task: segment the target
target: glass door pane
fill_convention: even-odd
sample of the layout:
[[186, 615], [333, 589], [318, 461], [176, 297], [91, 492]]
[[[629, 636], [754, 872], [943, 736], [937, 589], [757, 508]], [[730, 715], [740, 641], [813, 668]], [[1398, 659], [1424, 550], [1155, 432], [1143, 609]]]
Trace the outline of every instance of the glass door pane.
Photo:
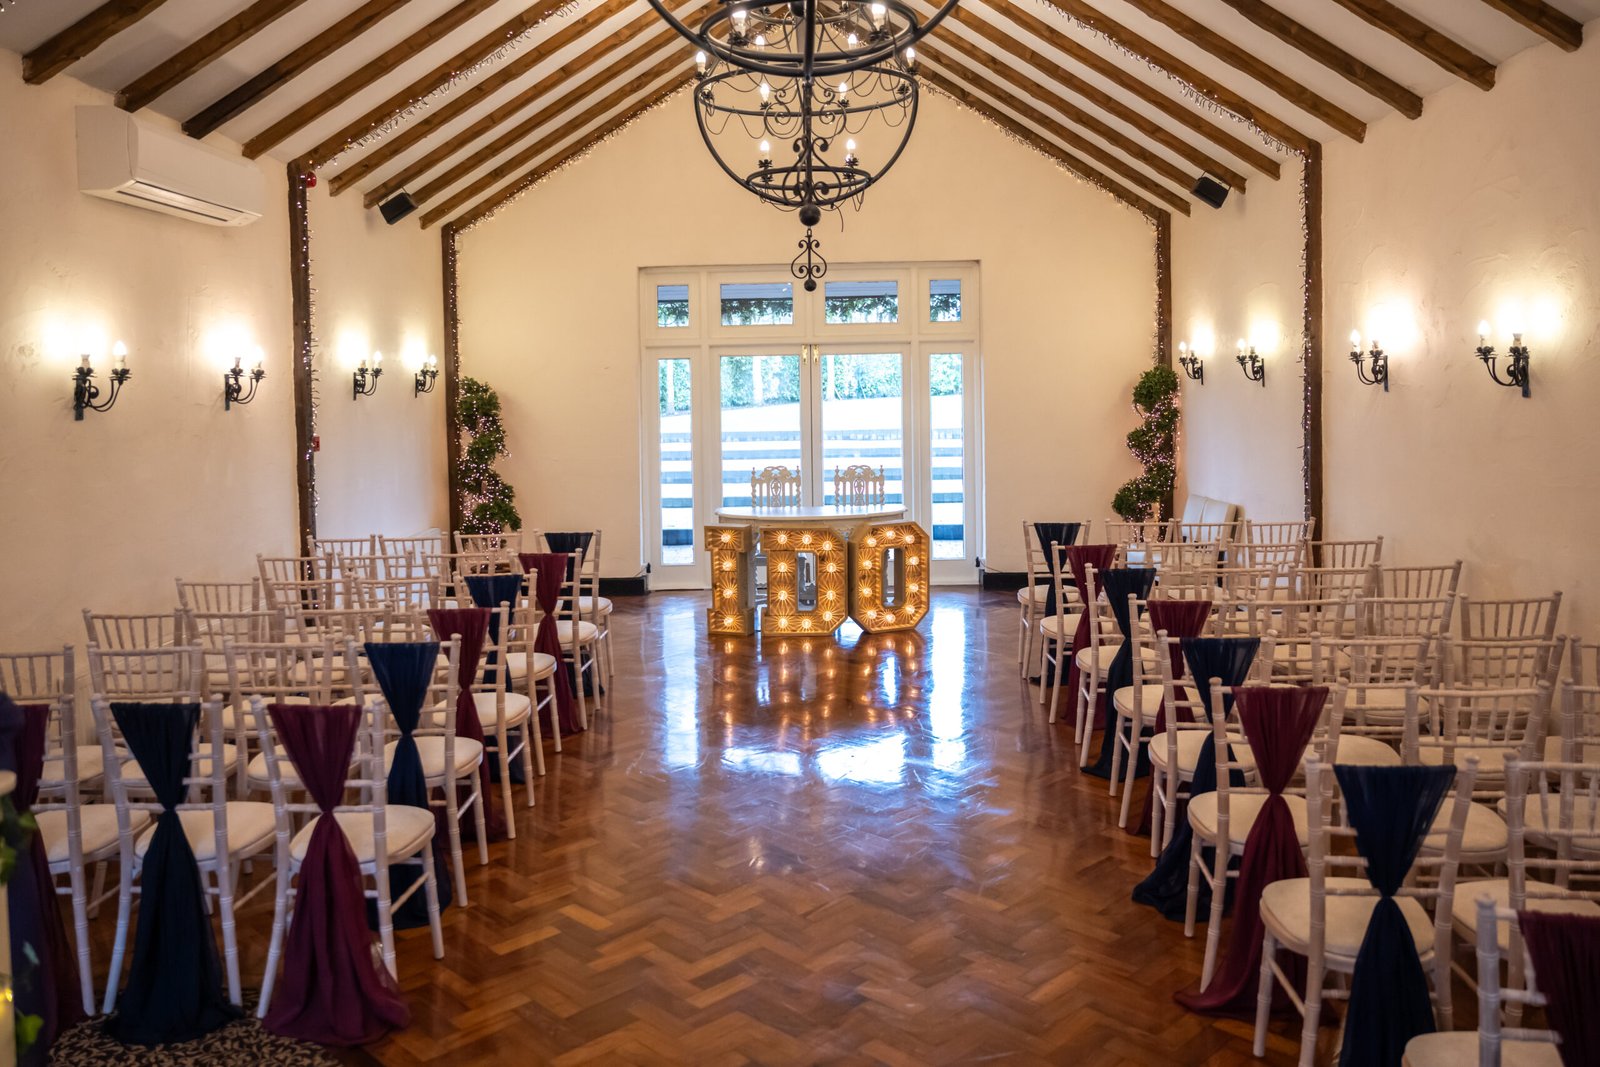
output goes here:
[[966, 477], [964, 356], [960, 352], [931, 354], [929, 358], [929, 446], [932, 558], [937, 559], [963, 559], [968, 555], [966, 525], [967, 506]]
[[658, 473], [660, 521], [659, 563], [665, 567], [694, 565], [696, 551], [692, 433], [692, 359], [684, 357], [658, 359]]
[[800, 354], [720, 354], [718, 361], [720, 389], [720, 501], [724, 506], [747, 506], [751, 504], [750, 481], [752, 470], [781, 465], [803, 473], [806, 448], [805, 422], [802, 410]]
[[904, 439], [904, 370], [901, 352], [820, 353], [820, 387], [822, 438], [821, 486], [823, 503], [834, 504], [833, 472], [851, 464], [865, 464], [884, 473], [887, 504], [905, 504]]

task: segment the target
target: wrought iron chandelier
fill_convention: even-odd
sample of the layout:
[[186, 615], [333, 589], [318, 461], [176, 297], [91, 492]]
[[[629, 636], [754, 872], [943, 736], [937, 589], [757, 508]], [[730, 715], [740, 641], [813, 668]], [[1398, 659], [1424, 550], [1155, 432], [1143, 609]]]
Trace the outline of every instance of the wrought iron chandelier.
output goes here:
[[[797, 212], [806, 230], [790, 272], [811, 291], [828, 269], [813, 231], [823, 211], [860, 199], [900, 158], [914, 126], [918, 102], [915, 45], [955, 7], [957, 0], [948, 0], [926, 22], [900, 0], [713, 0], [696, 30], [682, 22], [658, 0], [648, 0], [669, 25], [697, 46], [696, 121], [704, 142], [723, 172], [763, 201]], [[773, 144], [786, 147], [793, 156], [774, 160]]]

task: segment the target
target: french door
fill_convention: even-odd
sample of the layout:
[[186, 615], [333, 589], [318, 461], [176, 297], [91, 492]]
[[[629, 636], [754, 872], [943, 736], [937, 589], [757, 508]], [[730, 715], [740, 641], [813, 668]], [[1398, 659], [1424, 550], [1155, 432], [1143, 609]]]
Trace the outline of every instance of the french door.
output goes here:
[[778, 465], [800, 472], [803, 504], [832, 504], [834, 471], [856, 463], [884, 471], [887, 502], [900, 505], [932, 535], [935, 582], [975, 582], [981, 500], [975, 265], [950, 267], [834, 269], [816, 294], [780, 279], [783, 271], [641, 272], [646, 324], [644, 351], [647, 424], [644, 447], [646, 540], [655, 588], [703, 588], [708, 578], [698, 530], [714, 520], [717, 507], [749, 504], [751, 471]]

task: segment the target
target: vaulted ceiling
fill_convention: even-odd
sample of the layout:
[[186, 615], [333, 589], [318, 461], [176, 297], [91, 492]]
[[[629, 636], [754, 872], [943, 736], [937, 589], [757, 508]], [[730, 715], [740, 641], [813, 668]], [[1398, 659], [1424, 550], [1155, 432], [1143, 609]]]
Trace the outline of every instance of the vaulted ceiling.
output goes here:
[[[169, 115], [194, 137], [222, 134], [250, 155], [314, 168], [337, 195], [361, 197], [369, 209], [403, 189], [419, 203], [420, 225], [469, 225], [693, 80], [692, 50], [641, 0], [16, 0], [0, 17], [0, 47], [24, 54], [23, 78], [35, 84], [64, 73], [116, 94], [121, 107]], [[1430, 94], [1458, 81], [1492, 92], [1498, 64], [1535, 43], [1549, 41], [1570, 52], [1583, 43], [1583, 24], [1600, 16], [1600, 0], [966, 0], [918, 52], [925, 81], [1146, 213], [1190, 212], [1195, 177], [1209, 171], [1246, 195], [1252, 184], [1279, 180], [1281, 161], [1314, 142], [1364, 137], [1367, 124], [1390, 113], [1418, 118]], [[686, 21], [709, 0], [666, 0]], [[911, 0], [929, 14], [932, 0]]]

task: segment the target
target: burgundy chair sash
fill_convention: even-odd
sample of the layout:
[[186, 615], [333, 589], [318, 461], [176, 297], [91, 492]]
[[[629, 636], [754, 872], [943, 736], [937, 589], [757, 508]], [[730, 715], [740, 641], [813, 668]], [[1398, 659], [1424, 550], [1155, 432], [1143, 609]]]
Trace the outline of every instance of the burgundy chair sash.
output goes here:
[[1600, 988], [1600, 919], [1588, 916], [1531, 911], [1518, 912], [1519, 923], [1533, 966], [1538, 988], [1547, 1000], [1546, 1016], [1561, 1040], [1558, 1049], [1564, 1067], [1587, 1067], [1600, 1062], [1600, 1011], [1596, 1011], [1595, 999]]
[[[1086, 595], [1086, 569], [1092, 565], [1098, 574], [1114, 564], [1117, 546], [1113, 544], [1068, 546], [1065, 554], [1068, 566], [1076, 586], [1082, 595]], [[1075, 706], [1079, 683], [1079, 672], [1077, 666], [1077, 654], [1089, 644], [1090, 605], [1086, 604], [1075, 633], [1069, 660], [1070, 666], [1067, 681], [1067, 691]], [[1090, 709], [1092, 722], [1096, 709]]]
[[363, 1045], [409, 1023], [411, 1015], [391, 974], [375, 956], [367, 922], [363, 882], [359, 862], [333, 812], [341, 801], [363, 710], [351, 705], [313, 706], [273, 704], [267, 710], [283, 748], [322, 813], [315, 824], [298, 876], [298, 892], [283, 957], [283, 979], [262, 1023], [267, 1030], [296, 1039], [343, 1046]]
[[[1212, 602], [1208, 600], [1185, 600], [1166, 598], [1152, 598], [1146, 602], [1151, 631], [1166, 633], [1169, 638], [1186, 639], [1200, 636], [1210, 615]], [[1153, 810], [1153, 792], [1147, 790], [1140, 819], [1129, 831], [1141, 836], [1150, 833]], [[1170, 672], [1175, 680], [1183, 677], [1185, 663], [1182, 642], [1173, 644], [1169, 651]], [[1154, 735], [1159, 739], [1167, 727], [1166, 710], [1164, 698], [1157, 710], [1154, 726]], [[1187, 708], [1180, 708], [1182, 721], [1193, 721]]]
[[[443, 642], [455, 636], [461, 637], [457, 677], [458, 686], [456, 736], [468, 738], [486, 745], [486, 739], [471, 688], [477, 679], [492, 612], [488, 608], [428, 609], [428, 619], [437, 639]], [[505, 835], [504, 815], [494, 803], [494, 792], [491, 788], [489, 762], [486, 758], [480, 765], [480, 801], [484, 806], [485, 823], [491, 840]], [[475, 833], [473, 822], [465, 822], [461, 829], [464, 835]]]
[[[58, 1034], [83, 1016], [76, 957], [66, 932], [42, 835], [34, 832], [17, 852], [16, 863], [7, 893], [11, 946], [10, 972], [14, 977], [15, 1015], [39, 1015], [43, 1024], [22, 1063], [44, 1063]], [[37, 801], [51, 709], [48, 704], [19, 705], [0, 692], [0, 770], [12, 770], [18, 777], [11, 799], [18, 815], [27, 815]]]
[[[1205, 992], [1178, 994], [1177, 1001], [1191, 1010], [1204, 1013], [1247, 1014], [1255, 1007], [1264, 927], [1260, 915], [1260, 899], [1265, 886], [1282, 879], [1306, 877], [1306, 867], [1289, 806], [1281, 794], [1295, 774], [1318, 723], [1329, 692], [1326, 687], [1293, 688], [1245, 685], [1234, 690], [1239, 719], [1268, 797], [1246, 838], [1234, 901], [1232, 926], [1226, 952]], [[1293, 956], [1289, 974], [1303, 972], [1303, 959]]]
[[571, 679], [567, 670], [562, 668], [564, 651], [557, 632], [556, 615], [570, 557], [567, 553], [521, 553], [519, 559], [524, 571], [537, 573], [532, 592], [543, 614], [535, 634], [534, 651], [554, 657], [557, 666], [554, 676], [559, 723], [563, 734], [577, 733], [583, 728], [578, 720]]

